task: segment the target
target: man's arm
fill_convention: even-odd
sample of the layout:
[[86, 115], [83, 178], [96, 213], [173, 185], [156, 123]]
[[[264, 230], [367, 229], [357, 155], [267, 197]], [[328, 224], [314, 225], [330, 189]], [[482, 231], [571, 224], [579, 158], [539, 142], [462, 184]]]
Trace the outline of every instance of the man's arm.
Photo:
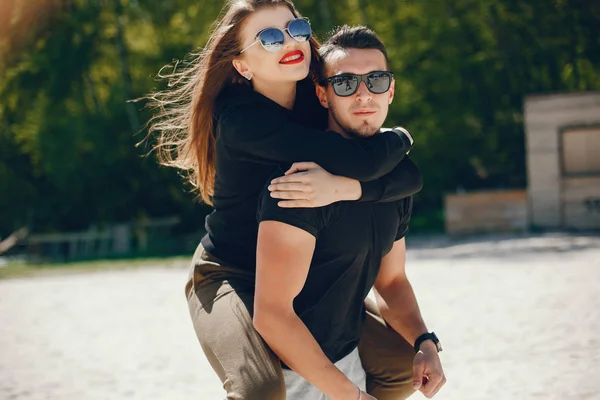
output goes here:
[[297, 227], [280, 222], [267, 220], [260, 223], [258, 236], [256, 285], [253, 322], [255, 327], [267, 343], [283, 362], [331, 398], [343, 400], [357, 398], [358, 389], [326, 356], [310, 332], [294, 311], [293, 301], [303, 288], [308, 273], [316, 242], [315, 236]]
[[[423, 320], [412, 286], [408, 280], [405, 269], [406, 249], [405, 239], [403, 238], [394, 243], [392, 250], [382, 259], [380, 270], [374, 286], [374, 291], [379, 310], [386, 323], [413, 345], [419, 336], [427, 332], [427, 328]], [[426, 397], [433, 397], [444, 384], [446, 380], [435, 344], [429, 340], [420, 345], [420, 351], [416, 354], [413, 366], [413, 387], [422, 391]], [[427, 376], [429, 381], [423, 381], [423, 376]]]
[[427, 332], [427, 328], [423, 320], [412, 286], [408, 280], [405, 269], [406, 244], [404, 237], [394, 243], [392, 250], [382, 259], [380, 270], [374, 286], [377, 304], [381, 314], [389, 325], [409, 342], [413, 344], [420, 335]]

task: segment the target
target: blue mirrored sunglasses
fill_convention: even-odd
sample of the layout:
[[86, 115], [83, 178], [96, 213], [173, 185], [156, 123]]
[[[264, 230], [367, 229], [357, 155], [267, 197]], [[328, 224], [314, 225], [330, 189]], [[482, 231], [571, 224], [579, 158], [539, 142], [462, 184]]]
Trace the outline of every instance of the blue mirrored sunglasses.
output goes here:
[[284, 31], [278, 28], [272, 27], [261, 30], [257, 35], [257, 40], [252, 43], [241, 51], [240, 54], [244, 52], [257, 43], [260, 43], [264, 49], [270, 52], [274, 52], [278, 51], [282, 48], [285, 41], [285, 32], [287, 32], [290, 36], [292, 38], [298, 42], [307, 42], [312, 36], [312, 30], [310, 25], [310, 21], [306, 18], [298, 18], [290, 21]]

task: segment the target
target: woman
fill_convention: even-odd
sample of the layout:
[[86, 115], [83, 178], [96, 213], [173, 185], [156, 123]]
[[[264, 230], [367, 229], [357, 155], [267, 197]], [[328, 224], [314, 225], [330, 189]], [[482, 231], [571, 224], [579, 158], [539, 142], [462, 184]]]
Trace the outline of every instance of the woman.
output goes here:
[[[175, 89], [157, 94], [156, 98], [165, 112], [154, 121], [152, 130], [162, 131], [158, 147], [164, 163], [190, 172], [190, 180], [197, 185], [202, 199], [216, 209], [206, 219], [207, 234], [195, 254], [186, 293], [194, 326], [204, 352], [223, 383], [228, 399], [285, 399], [285, 389], [279, 360], [265, 344], [252, 325], [257, 228], [256, 213], [258, 198], [269, 178], [277, 169], [297, 161], [313, 161], [339, 176], [330, 175], [314, 165], [305, 173], [291, 177], [302, 185], [327, 186], [328, 190], [314, 207], [344, 200], [392, 200], [410, 195], [420, 190], [421, 182], [417, 167], [407, 159], [398, 164], [410, 148], [408, 136], [394, 132], [383, 133], [370, 139], [357, 141], [347, 140], [335, 133], [322, 131], [326, 126], [326, 111], [318, 105], [312, 80], [318, 66], [317, 42], [312, 36], [309, 25], [288, 0], [231, 0], [202, 53], [188, 69], [176, 76]], [[374, 398], [358, 390], [356, 398]], [[287, 171], [294, 172], [297, 165]]]

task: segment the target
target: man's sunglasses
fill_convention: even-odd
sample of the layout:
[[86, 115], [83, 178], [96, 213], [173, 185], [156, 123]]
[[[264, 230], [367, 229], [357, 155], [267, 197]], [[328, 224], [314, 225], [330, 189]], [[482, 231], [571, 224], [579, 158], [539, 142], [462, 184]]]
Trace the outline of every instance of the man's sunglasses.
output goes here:
[[343, 97], [351, 96], [357, 92], [361, 82], [365, 82], [366, 86], [371, 93], [378, 94], [386, 93], [390, 88], [393, 77], [393, 73], [389, 71], [374, 71], [364, 75], [350, 74], [346, 73], [330, 77], [323, 81], [324, 86], [325, 84], [330, 83], [336, 95]]
[[273, 27], [261, 30], [256, 36], [257, 40], [239, 52], [240, 54], [244, 52], [255, 44], [260, 42], [264, 49], [270, 52], [274, 52], [278, 51], [283, 47], [285, 40], [285, 31], [297, 42], [307, 42], [312, 36], [312, 31], [309, 20], [306, 18], [298, 18], [290, 21], [285, 29], [283, 30]]

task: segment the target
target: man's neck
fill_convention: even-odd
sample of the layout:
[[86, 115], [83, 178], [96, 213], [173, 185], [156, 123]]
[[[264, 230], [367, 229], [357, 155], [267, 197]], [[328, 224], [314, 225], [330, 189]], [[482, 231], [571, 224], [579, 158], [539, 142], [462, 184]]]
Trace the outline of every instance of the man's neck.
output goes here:
[[328, 130], [338, 133], [347, 139], [352, 139], [352, 136], [347, 133], [337, 122], [333, 117], [331, 113], [329, 115], [328, 126]]
[[339, 134], [345, 138], [348, 139], [352, 139], [353, 137], [349, 135], [342, 129], [337, 127], [332, 127], [331, 124], [328, 128], [328, 130], [333, 131]]
[[[349, 133], [344, 130], [335, 120], [330, 113], [329, 118], [328, 130], [333, 131], [339, 134], [345, 138], [348, 139], [357, 139], [357, 136]], [[378, 131], [382, 130], [380, 128]]]
[[271, 82], [267, 83], [257, 80], [253, 80], [253, 89], [257, 92], [270, 99], [285, 108], [292, 110], [294, 106], [296, 94], [296, 82], [282, 83], [276, 85]]

